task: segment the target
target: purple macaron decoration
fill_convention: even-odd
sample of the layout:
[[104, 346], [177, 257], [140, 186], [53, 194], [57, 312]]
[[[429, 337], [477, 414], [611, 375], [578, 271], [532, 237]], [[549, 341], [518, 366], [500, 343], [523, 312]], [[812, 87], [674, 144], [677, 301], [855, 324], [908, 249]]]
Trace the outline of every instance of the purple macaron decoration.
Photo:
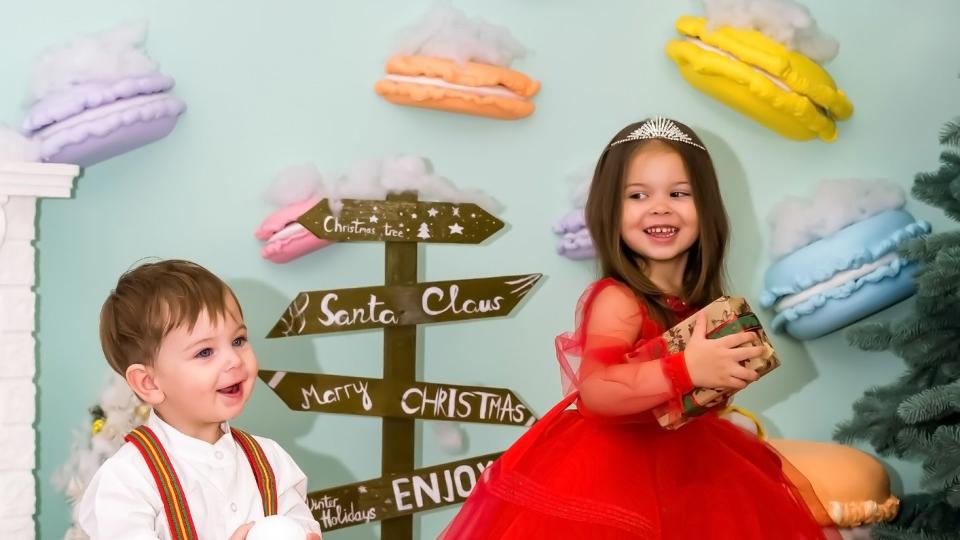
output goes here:
[[554, 233], [562, 236], [557, 245], [557, 253], [572, 260], [585, 260], [595, 258], [596, 254], [589, 231], [586, 227], [583, 208], [578, 208], [570, 211], [557, 221], [553, 227]]
[[45, 97], [30, 108], [22, 125], [22, 132], [40, 143], [41, 159], [46, 162], [71, 163], [86, 167], [163, 138], [173, 130], [179, 117], [186, 110], [186, 103], [167, 92], [174, 86], [174, 78], [155, 73], [103, 81], [79, 83]]

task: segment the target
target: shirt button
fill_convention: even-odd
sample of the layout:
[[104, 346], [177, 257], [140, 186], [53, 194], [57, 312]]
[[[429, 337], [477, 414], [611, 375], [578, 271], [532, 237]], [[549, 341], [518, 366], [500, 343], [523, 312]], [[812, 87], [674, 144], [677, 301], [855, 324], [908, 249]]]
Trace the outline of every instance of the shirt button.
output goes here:
[[214, 455], [215, 455], [216, 459], [222, 459], [223, 457], [223, 453], [219, 451], [216, 451]]
[[235, 512], [237, 511], [237, 507], [236, 503], [231, 503], [230, 508], [233, 512]]

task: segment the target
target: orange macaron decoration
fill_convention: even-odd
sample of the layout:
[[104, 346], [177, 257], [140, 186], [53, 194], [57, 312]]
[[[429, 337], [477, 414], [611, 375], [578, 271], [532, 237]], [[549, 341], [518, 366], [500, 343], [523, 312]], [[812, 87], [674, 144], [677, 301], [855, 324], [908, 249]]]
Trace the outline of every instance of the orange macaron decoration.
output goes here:
[[419, 23], [403, 31], [393, 56], [385, 64], [386, 75], [374, 85], [375, 92], [391, 103], [506, 120], [520, 119], [531, 115], [535, 109], [532, 99], [540, 90], [540, 83], [524, 74], [509, 67], [514, 59], [525, 54], [525, 50], [506, 29], [492, 25], [480, 19], [472, 18], [448, 4], [440, 3]]

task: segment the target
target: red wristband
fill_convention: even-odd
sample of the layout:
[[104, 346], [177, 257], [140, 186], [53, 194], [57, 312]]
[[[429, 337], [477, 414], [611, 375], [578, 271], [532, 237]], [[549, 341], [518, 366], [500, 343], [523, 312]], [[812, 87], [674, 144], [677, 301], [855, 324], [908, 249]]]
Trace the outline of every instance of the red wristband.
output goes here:
[[685, 357], [682, 351], [670, 355], [662, 359], [662, 367], [665, 374], [672, 384], [676, 396], [681, 396], [687, 393], [693, 389], [693, 385], [686, 365]]

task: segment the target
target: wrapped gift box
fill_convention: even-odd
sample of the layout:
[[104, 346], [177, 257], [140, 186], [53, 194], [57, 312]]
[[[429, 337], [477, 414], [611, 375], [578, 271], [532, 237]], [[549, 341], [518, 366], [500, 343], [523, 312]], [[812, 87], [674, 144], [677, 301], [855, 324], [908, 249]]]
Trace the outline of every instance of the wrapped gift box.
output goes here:
[[[713, 339], [740, 332], [754, 332], [758, 338], [742, 346], [764, 346], [764, 352], [761, 356], [744, 361], [742, 365], [754, 370], [762, 377], [780, 365], [779, 361], [758, 318], [744, 298], [724, 296], [712, 302], [701, 310], [706, 313], [707, 337]], [[695, 388], [677, 400], [672, 400], [654, 409], [654, 413], [660, 425], [667, 429], [676, 429], [717, 406], [725, 404], [736, 391], [731, 389]], [[698, 312], [664, 333], [662, 337], [669, 355], [685, 350], [693, 332]]]

